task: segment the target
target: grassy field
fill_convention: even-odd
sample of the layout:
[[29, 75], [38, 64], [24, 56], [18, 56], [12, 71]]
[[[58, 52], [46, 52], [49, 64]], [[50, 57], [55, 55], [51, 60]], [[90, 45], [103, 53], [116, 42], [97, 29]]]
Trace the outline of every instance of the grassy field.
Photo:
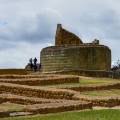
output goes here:
[[49, 88], [53, 87], [52, 88], [58, 87], [56, 88], [64, 88], [77, 87], [82, 86], [93, 85], [97, 86], [95, 85], [103, 85], [107, 84], [105, 85], [110, 84], [120, 83], [120, 80], [118, 79], [104, 78], [80, 78], [79, 83], [70, 83], [66, 84], [68, 83], [63, 84], [53, 85], [48, 85], [45, 87], [51, 87]]
[[21, 117], [5, 118], [4, 119], [2, 118], [1, 120], [120, 120], [120, 110], [107, 109], [105, 110], [91, 110], [87, 111], [75, 112], [68, 112], [55, 114], [41, 115], [33, 116], [25, 117]]
[[120, 83], [120, 80], [108, 78], [93, 78], [91, 79], [80, 79], [80, 82], [78, 82], [82, 85], [92, 85], [90, 84], [95, 85], [107, 84], [116, 83]]
[[80, 94], [84, 95], [95, 96], [104, 96], [102, 97], [109, 96], [120, 96], [120, 89], [111, 89], [109, 90], [105, 90], [93, 91], [89, 91], [81, 92]]

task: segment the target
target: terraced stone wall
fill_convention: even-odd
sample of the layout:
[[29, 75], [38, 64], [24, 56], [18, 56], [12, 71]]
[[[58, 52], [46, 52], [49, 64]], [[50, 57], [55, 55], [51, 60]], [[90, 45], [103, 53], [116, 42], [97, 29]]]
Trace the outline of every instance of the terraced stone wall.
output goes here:
[[111, 67], [111, 51], [108, 47], [101, 45], [79, 45], [81, 46], [76, 46], [60, 47], [54, 46], [46, 48], [44, 48], [41, 52], [41, 57], [42, 71], [45, 72], [57, 71], [66, 70], [75, 70], [79, 69], [84, 70], [102, 70], [109, 71]]
[[27, 73], [28, 72], [24, 69], [0, 69], [0, 75], [11, 74], [26, 75]]
[[67, 88], [69, 89], [82, 92], [87, 91], [91, 91], [104, 90], [116, 89], [120, 89], [120, 83], [117, 83], [113, 84], [104, 85], [96, 86], [87, 86], [75, 87]]
[[[15, 75], [13, 76], [0, 76], [0, 82], [11, 83], [25, 85], [33, 86], [48, 85], [60, 84], [69, 83], [79, 83], [79, 77], [75, 76], [65, 76], [61, 75], [57, 76], [50, 76], [50, 74], [48, 78], [47, 76], [45, 77], [44, 75], [43, 78], [34, 78], [35, 77], [33, 76], [27, 76], [25, 77], [27, 78], [23, 78], [26, 76], [15, 76]], [[38, 77], [42, 77], [43, 76], [38, 76]], [[29, 78], [32, 77], [33, 77], [33, 78]], [[19, 78], [20, 77], [22, 78]], [[6, 79], [3, 79], [4, 78]]]
[[72, 99], [72, 98], [74, 94], [74, 93], [71, 92], [71, 93], [65, 90], [50, 89], [46, 90], [48, 89], [39, 88], [31, 87], [32, 86], [21, 85], [6, 83], [0, 83], [0, 94], [3, 93], [9, 93], [22, 96], [33, 97], [46, 98], [50, 99], [48, 98], [57, 99]]

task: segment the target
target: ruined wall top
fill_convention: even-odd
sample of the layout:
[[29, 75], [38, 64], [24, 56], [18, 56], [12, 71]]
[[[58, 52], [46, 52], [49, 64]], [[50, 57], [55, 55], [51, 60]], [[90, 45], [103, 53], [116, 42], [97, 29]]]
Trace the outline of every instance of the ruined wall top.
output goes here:
[[63, 29], [61, 24], [57, 24], [57, 27], [55, 39], [55, 46], [62, 46], [66, 45], [64, 46], [71, 45], [78, 45], [83, 44], [82, 40], [77, 36], [74, 34], [64, 29]]

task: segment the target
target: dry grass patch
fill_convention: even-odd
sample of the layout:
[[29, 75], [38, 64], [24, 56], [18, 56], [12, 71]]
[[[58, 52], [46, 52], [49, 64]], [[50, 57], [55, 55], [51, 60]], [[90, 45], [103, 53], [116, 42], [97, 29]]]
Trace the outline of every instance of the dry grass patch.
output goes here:
[[0, 104], [0, 112], [3, 112], [10, 111], [8, 112], [13, 111], [20, 111], [24, 110], [25, 106], [23, 105], [13, 103], [7, 102]]

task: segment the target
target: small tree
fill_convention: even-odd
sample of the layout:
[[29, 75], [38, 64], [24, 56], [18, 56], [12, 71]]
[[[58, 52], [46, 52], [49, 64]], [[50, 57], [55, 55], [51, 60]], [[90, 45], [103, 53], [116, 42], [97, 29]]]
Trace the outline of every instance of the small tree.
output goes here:
[[117, 62], [117, 66], [119, 70], [120, 68], [120, 60], [118, 58]]
[[115, 71], [120, 70], [120, 60], [118, 59], [116, 63], [115, 63], [111, 69], [113, 71]]

